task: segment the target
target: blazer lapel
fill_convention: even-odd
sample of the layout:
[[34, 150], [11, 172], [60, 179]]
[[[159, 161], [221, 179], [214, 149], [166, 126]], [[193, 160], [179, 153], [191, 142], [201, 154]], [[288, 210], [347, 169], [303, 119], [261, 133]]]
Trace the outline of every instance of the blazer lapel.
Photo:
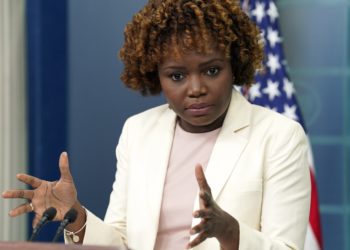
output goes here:
[[[252, 107], [241, 94], [234, 90], [231, 99], [230, 105], [225, 120], [217, 139], [205, 172], [206, 178], [211, 190], [213, 198], [216, 200], [228, 179], [232, 174], [241, 154], [245, 148], [248, 141], [245, 135], [247, 133], [241, 133], [244, 129], [248, 127], [250, 119]], [[199, 200], [197, 195], [193, 210], [199, 209]]]
[[161, 206], [162, 200], [164, 183], [166, 175], [168, 164], [174, 133], [176, 119], [176, 115], [172, 110], [166, 109], [162, 115], [154, 128], [150, 131], [149, 136], [151, 142], [147, 151], [149, 155], [147, 157], [144, 165], [148, 170], [145, 177], [147, 180], [147, 185], [148, 189], [146, 193], [147, 197], [150, 215], [148, 215], [150, 224], [149, 227], [151, 235], [149, 235], [150, 250], [154, 246], [157, 234]]

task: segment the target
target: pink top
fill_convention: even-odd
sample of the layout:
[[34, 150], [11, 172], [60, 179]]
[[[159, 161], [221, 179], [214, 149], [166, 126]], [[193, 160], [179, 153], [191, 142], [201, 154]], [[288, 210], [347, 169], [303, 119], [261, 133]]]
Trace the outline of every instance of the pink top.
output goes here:
[[158, 232], [155, 247], [156, 250], [177, 249], [185, 249], [189, 241], [190, 237], [189, 232], [191, 228], [193, 207], [196, 194], [198, 191], [198, 185], [195, 177], [195, 173], [194, 169], [197, 163], [202, 164], [204, 170], [208, 163], [215, 142], [221, 128], [205, 133], [190, 133], [185, 131], [178, 125], [176, 125], [175, 133], [171, 151], [167, 173], [164, 186], [162, 204], [160, 214]]

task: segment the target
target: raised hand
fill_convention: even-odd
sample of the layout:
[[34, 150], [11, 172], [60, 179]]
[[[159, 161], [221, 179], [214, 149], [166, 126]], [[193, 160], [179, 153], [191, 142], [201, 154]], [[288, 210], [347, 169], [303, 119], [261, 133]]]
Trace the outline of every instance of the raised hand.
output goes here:
[[25, 174], [17, 174], [17, 179], [22, 182], [29, 185], [34, 189], [30, 190], [8, 190], [2, 193], [2, 198], [21, 198], [29, 201], [11, 210], [8, 214], [12, 217], [18, 216], [25, 213], [31, 212], [35, 212], [35, 217], [33, 221], [33, 227], [37, 224], [45, 210], [50, 207], [54, 207], [58, 210], [54, 220], [62, 220], [65, 214], [71, 207], [77, 203], [77, 192], [69, 168], [68, 156], [66, 152], [64, 152], [60, 155], [59, 164], [61, 177], [58, 181], [50, 182]]
[[200, 209], [194, 212], [193, 215], [196, 218], [201, 218], [201, 222], [192, 228], [190, 232], [191, 235], [198, 234], [196, 238], [187, 245], [188, 249], [196, 246], [201, 243], [208, 238], [212, 237], [216, 237], [220, 243], [221, 249], [230, 250], [234, 250], [238, 249], [239, 241], [239, 225], [237, 220], [220, 208], [214, 200], [211, 193], [211, 190], [207, 182], [201, 165], [198, 164], [195, 168], [195, 174], [199, 187]]

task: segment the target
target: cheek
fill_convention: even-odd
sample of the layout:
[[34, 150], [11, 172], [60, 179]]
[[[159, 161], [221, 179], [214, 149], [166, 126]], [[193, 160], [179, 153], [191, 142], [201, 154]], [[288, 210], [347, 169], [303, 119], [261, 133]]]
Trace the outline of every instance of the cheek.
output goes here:
[[225, 88], [222, 88], [216, 92], [217, 94], [216, 98], [219, 100], [220, 106], [220, 111], [217, 112], [225, 112], [228, 107], [230, 103], [232, 94], [232, 87], [230, 86], [225, 86]]
[[161, 80], [160, 82], [161, 88], [163, 93], [167, 100], [168, 99], [169, 99], [170, 96], [172, 92], [169, 86], [170, 85], [165, 82], [167, 81], [165, 81], [161, 79], [160, 79]]
[[175, 109], [175, 107], [178, 101], [177, 100], [176, 91], [172, 88], [167, 87], [169, 86], [162, 86], [162, 89], [164, 96], [166, 99], [171, 109]]
[[166, 85], [162, 85], [162, 90], [165, 97], [168, 101], [168, 102], [172, 100], [173, 99], [174, 91]]
[[164, 95], [168, 102], [169, 103], [177, 103], [181, 102], [184, 96], [184, 91], [182, 86], [174, 84], [173, 82], [165, 81], [164, 80], [161, 84], [162, 91]]
[[219, 99], [220, 98], [222, 102], [228, 102], [230, 100], [232, 92], [233, 84], [232, 86], [231, 82], [226, 81], [224, 82], [223, 82], [216, 84], [216, 89], [214, 90]]

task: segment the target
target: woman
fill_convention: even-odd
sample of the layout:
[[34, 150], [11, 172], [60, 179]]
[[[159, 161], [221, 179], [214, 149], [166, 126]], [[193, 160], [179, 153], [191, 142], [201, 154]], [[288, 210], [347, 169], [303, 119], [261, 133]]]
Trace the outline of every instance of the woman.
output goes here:
[[309, 175], [306, 156], [306, 137], [299, 124], [269, 110], [249, 104], [232, 86], [248, 86], [252, 83], [255, 71], [260, 67], [262, 59], [262, 49], [257, 28], [241, 10], [236, 1], [228, 0], [168, 0], [160, 1], [150, 0], [146, 6], [135, 15], [125, 30], [125, 42], [120, 54], [125, 66], [121, 78], [127, 86], [146, 95], [154, 95], [163, 92], [169, 104], [153, 108], [130, 118], [125, 123], [116, 151], [118, 165], [108, 208], [104, 222], [81, 206], [78, 200], [66, 153], [62, 153], [59, 163], [61, 178], [56, 182], [49, 182], [23, 174], [17, 176], [19, 180], [32, 186], [33, 190], [10, 190], [3, 193], [3, 198], [24, 198], [31, 201], [10, 211], [10, 216], [17, 216], [24, 213], [34, 211], [36, 215], [33, 224], [37, 223], [44, 210], [51, 206], [57, 208], [56, 220], [60, 220], [72, 206], [78, 210], [78, 219], [67, 227], [65, 241], [87, 244], [124, 245], [132, 249], [182, 249], [186, 248], [207, 249], [302, 249], [309, 215], [310, 191]]

